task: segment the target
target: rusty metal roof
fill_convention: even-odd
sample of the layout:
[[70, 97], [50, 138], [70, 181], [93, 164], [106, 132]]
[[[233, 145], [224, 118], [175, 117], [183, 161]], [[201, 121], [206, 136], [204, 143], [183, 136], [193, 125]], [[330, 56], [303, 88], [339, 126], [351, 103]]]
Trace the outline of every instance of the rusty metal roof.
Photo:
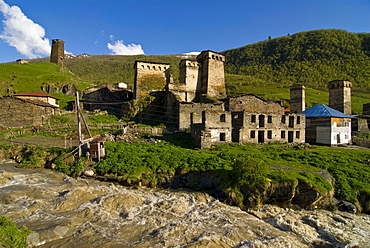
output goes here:
[[59, 99], [44, 92], [25, 92], [23, 93], [19, 93], [11, 95], [14, 96], [29, 96], [44, 97], [49, 97], [59, 100]]

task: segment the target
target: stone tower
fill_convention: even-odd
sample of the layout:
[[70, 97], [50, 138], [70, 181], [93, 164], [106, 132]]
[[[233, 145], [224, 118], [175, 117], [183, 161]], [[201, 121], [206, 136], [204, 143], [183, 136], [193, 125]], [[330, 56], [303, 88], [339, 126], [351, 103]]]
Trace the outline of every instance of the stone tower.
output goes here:
[[290, 112], [293, 113], [299, 113], [305, 110], [305, 86], [303, 85], [299, 85], [295, 84], [290, 87]]
[[184, 88], [185, 95], [181, 97], [183, 101], [189, 102], [193, 101], [196, 96], [198, 95], [201, 90], [200, 78], [200, 74], [199, 70], [200, 66], [198, 62], [197, 61], [187, 60], [182, 60], [179, 65], [180, 69], [180, 76], [179, 81], [181, 86], [182, 84]]
[[134, 95], [134, 99], [139, 99], [141, 96], [150, 94], [150, 92], [157, 91], [161, 91], [165, 89], [166, 85], [167, 85], [173, 80], [169, 71], [170, 64], [149, 62], [135, 61], [135, 72]]
[[328, 83], [329, 93], [329, 107], [330, 107], [344, 113], [348, 115], [352, 115], [351, 99], [352, 83], [349, 81], [340, 80], [336, 80]]
[[52, 46], [51, 51], [50, 62], [53, 63], [63, 66], [64, 66], [64, 60], [65, 56], [64, 49], [64, 41], [59, 39], [54, 39], [56, 40], [52, 40]]
[[209, 50], [201, 52], [197, 57], [197, 60], [201, 66], [200, 70], [201, 74], [201, 94], [206, 94], [211, 97], [217, 97], [226, 96], [226, 90], [224, 74], [224, 66], [225, 56], [222, 55]]

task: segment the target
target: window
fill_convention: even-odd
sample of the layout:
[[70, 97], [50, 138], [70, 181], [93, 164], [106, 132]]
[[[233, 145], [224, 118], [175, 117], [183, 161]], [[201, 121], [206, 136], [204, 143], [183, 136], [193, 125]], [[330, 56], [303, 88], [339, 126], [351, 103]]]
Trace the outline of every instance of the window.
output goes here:
[[268, 139], [272, 139], [272, 130], [268, 130], [267, 133], [267, 137]]
[[287, 116], [283, 115], [281, 121], [281, 122], [285, 124], [286, 122], [286, 117]]
[[269, 115], [267, 119], [268, 124], [269, 123], [272, 123], [272, 116]]
[[293, 129], [294, 125], [294, 116], [289, 116], [289, 127], [292, 127]]
[[297, 124], [300, 124], [300, 116], [297, 116]]
[[296, 131], [296, 138], [299, 139], [300, 137], [300, 131]]
[[226, 122], [226, 115], [225, 114], [221, 114], [220, 118], [220, 122]]
[[284, 139], [285, 139], [286, 135], [285, 137], [286, 134], [285, 131], [281, 131], [281, 138]]
[[265, 125], [265, 116], [263, 115], [259, 115], [259, 127], [264, 127]]
[[256, 121], [256, 115], [252, 115], [251, 118], [251, 123], [255, 123]]
[[220, 133], [220, 141], [226, 141], [226, 137], [225, 133]]
[[254, 139], [255, 137], [255, 130], [251, 130], [250, 133], [250, 138]]

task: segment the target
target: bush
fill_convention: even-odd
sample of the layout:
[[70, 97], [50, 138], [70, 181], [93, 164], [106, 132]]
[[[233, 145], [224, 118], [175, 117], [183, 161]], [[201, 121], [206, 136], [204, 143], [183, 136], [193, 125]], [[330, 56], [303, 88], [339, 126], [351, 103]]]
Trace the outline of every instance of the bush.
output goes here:
[[261, 163], [261, 161], [249, 156], [245, 155], [241, 155], [236, 158], [236, 159], [233, 165], [233, 168], [232, 173], [237, 182], [241, 184], [258, 184], [263, 183], [267, 180], [265, 176], [267, 175], [268, 168], [265, 164]]
[[4, 216], [0, 216], [0, 247], [9, 248], [18, 248], [27, 247], [26, 237], [33, 232], [24, 227], [18, 229], [15, 224], [15, 223], [10, 220], [6, 217]]

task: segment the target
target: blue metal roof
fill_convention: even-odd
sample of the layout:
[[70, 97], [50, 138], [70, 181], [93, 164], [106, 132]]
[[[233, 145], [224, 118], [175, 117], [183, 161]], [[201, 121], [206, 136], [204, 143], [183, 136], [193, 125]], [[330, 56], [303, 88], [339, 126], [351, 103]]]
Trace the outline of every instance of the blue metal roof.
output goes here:
[[351, 116], [349, 116], [337, 110], [331, 108], [323, 104], [318, 104], [300, 113], [306, 115], [306, 117], [330, 117], [347, 118], [351, 118]]

